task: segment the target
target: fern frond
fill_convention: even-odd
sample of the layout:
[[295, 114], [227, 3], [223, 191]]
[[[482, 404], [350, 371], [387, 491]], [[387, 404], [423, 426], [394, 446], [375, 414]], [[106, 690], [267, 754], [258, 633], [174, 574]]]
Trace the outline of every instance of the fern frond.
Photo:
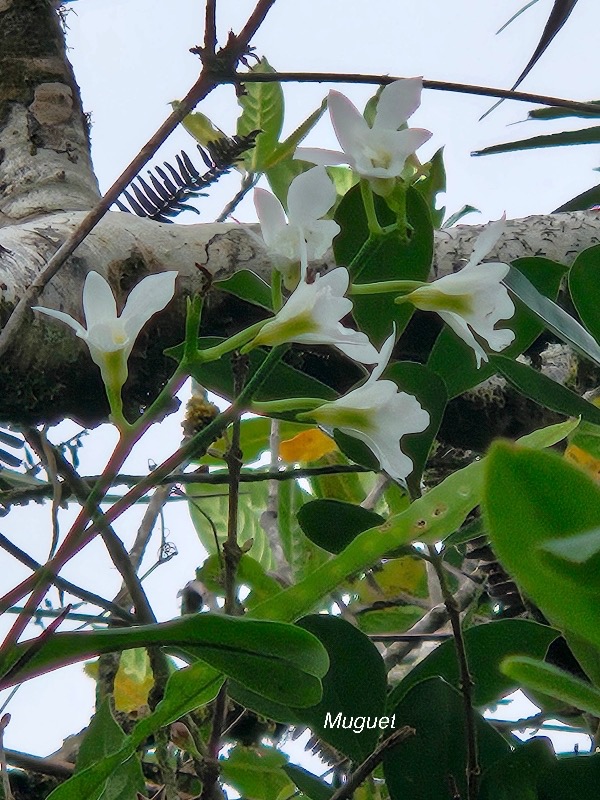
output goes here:
[[206, 149], [197, 144], [197, 148], [208, 171], [201, 174], [185, 151], [175, 156], [176, 166], [164, 161], [164, 168], [157, 166], [152, 170], [148, 170], [147, 179], [138, 175], [122, 195], [128, 205], [121, 198], [114, 204], [122, 211], [161, 222], [172, 222], [171, 218], [186, 210], [199, 214], [199, 210], [185, 201], [207, 194], [204, 190], [233, 168], [242, 158], [244, 153], [253, 146], [259, 130], [244, 136], [225, 137], [207, 144]]

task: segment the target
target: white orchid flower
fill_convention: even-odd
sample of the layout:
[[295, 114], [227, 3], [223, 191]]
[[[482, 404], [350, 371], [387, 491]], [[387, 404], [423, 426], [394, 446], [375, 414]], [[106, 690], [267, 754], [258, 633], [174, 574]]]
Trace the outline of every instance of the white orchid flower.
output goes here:
[[479, 236], [468, 263], [459, 272], [445, 276], [400, 298], [396, 302], [407, 300], [421, 310], [436, 311], [461, 339], [474, 350], [478, 369], [483, 361], [488, 361], [487, 354], [474, 335], [485, 340], [491, 350], [498, 352], [510, 345], [516, 336], [511, 329], [494, 329], [497, 322], [510, 319], [514, 315], [515, 307], [506, 288], [501, 282], [509, 272], [509, 265], [501, 263], [480, 263], [492, 249], [504, 231], [504, 218], [487, 226]]
[[403, 435], [425, 431], [430, 422], [430, 416], [415, 397], [400, 391], [395, 383], [389, 380], [379, 380], [389, 361], [394, 346], [395, 336], [394, 332], [385, 342], [378, 357], [378, 362], [365, 384], [337, 400], [323, 404], [314, 410], [297, 415], [299, 419], [310, 419], [330, 429], [335, 428], [365, 443], [378, 459], [383, 470], [394, 479], [404, 483], [414, 467], [412, 461], [401, 449], [400, 444]]
[[328, 106], [333, 126], [343, 152], [311, 148], [297, 148], [294, 158], [322, 165], [347, 164], [364, 179], [395, 179], [402, 174], [407, 159], [433, 135], [428, 130], [405, 128], [407, 120], [419, 106], [422, 88], [422, 78], [399, 79], [388, 85], [381, 91], [373, 124], [371, 128], [364, 117], [346, 96], [334, 90], [329, 91]]
[[302, 274], [305, 277], [309, 260], [322, 258], [331, 246], [333, 238], [339, 233], [340, 227], [335, 221], [321, 219], [332, 207], [336, 200], [336, 189], [323, 167], [315, 167], [297, 176], [289, 186], [287, 201], [288, 206], [287, 221], [281, 202], [270, 192], [260, 188], [254, 189], [254, 201], [265, 243], [272, 252], [283, 259], [283, 264], [277, 267], [288, 279], [296, 264], [300, 261]]
[[316, 279], [312, 284], [302, 280], [277, 315], [266, 323], [249, 346], [267, 345], [272, 346], [284, 343], [327, 344], [335, 346], [349, 357], [361, 363], [372, 364], [378, 361], [379, 356], [377, 351], [364, 333], [344, 327], [340, 322], [352, 309], [352, 301], [344, 296], [349, 284], [349, 275], [346, 268], [340, 267]]
[[177, 272], [173, 271], [147, 276], [135, 286], [129, 295], [121, 315], [117, 316], [116, 302], [109, 284], [99, 273], [91, 271], [86, 278], [83, 291], [83, 308], [87, 329], [68, 314], [52, 309], [34, 306], [35, 310], [60, 320], [75, 330], [77, 336], [86, 342], [93, 360], [100, 368], [103, 380], [109, 393], [118, 394], [127, 378], [127, 362], [135, 341], [141, 330], [151, 317], [166, 306], [174, 295]]

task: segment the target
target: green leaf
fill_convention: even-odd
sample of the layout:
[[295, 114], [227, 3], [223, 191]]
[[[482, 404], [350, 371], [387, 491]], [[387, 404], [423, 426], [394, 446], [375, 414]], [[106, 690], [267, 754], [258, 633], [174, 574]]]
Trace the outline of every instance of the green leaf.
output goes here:
[[160, 728], [172, 723], [185, 714], [213, 700], [223, 683], [223, 676], [204, 663], [199, 662], [191, 666], [173, 673], [168, 680], [163, 698], [152, 713], [138, 722], [129, 736], [125, 738], [120, 748], [101, 760], [81, 770], [52, 792], [47, 800], [90, 800], [96, 798], [104, 783], [120, 766], [133, 756], [139, 746], [152, 734]]
[[[199, 539], [203, 546], [209, 554], [216, 554], [218, 545], [224, 542], [227, 537], [228, 503], [227, 486], [216, 486], [204, 483], [195, 484], [186, 484], [186, 494], [191, 519]], [[253, 540], [249, 554], [266, 569], [272, 569], [274, 562], [266, 534], [260, 523], [260, 513], [264, 510], [267, 500], [267, 481], [244, 483], [240, 489], [241, 500], [239, 510], [239, 529], [243, 531], [244, 541]]]
[[[257, 394], [255, 400], [271, 400], [292, 397], [312, 397], [328, 400], [336, 399], [337, 393], [330, 387], [284, 362], [279, 362]], [[190, 366], [190, 375], [207, 389], [229, 400], [233, 398], [233, 373], [230, 359], [223, 358], [207, 363], [195, 363]], [[250, 374], [254, 373], [263, 362], [267, 354], [264, 350], [257, 348], [249, 353], [250, 365]], [[213, 337], [202, 337], [198, 344], [200, 348], [208, 348], [223, 342], [223, 338]], [[171, 353], [175, 356], [180, 348], [174, 348]]]
[[[318, 638], [327, 650], [330, 662], [329, 672], [323, 679], [323, 697], [317, 705], [297, 710], [298, 715], [319, 737], [356, 762], [362, 762], [373, 750], [381, 733], [380, 727], [366, 728], [364, 717], [369, 717], [372, 724], [384, 714], [387, 682], [384, 663], [376, 647], [366, 636], [340, 617], [325, 615], [311, 615], [300, 620], [298, 624]], [[335, 722], [338, 713], [347, 726]], [[351, 718], [355, 724], [354, 730], [350, 725]], [[360, 718], [365, 729], [360, 730]]]
[[442, 147], [436, 151], [429, 164], [429, 168], [427, 176], [420, 180], [415, 184], [415, 188], [419, 191], [427, 203], [429, 208], [434, 228], [438, 229], [441, 227], [445, 212], [445, 207], [438, 209], [436, 203], [437, 195], [446, 192], [446, 175], [443, 157], [444, 148]]
[[[111, 714], [109, 699], [105, 698], [93, 717], [82, 742], [77, 757], [76, 772], [80, 772], [88, 767], [93, 766], [120, 749], [128, 738]], [[139, 759], [134, 757], [123, 763], [109, 776], [103, 789], [99, 787], [96, 797], [102, 796], [102, 800], [119, 800], [124, 797], [132, 797], [138, 792], [143, 792], [145, 788], [145, 781]]]
[[566, 202], [556, 209], [552, 211], [553, 214], [565, 212], [592, 209], [591, 208], [600, 204], [600, 184], [598, 184], [583, 192]]
[[[359, 534], [341, 553], [333, 557], [302, 581], [256, 607], [253, 612], [255, 618], [293, 620], [310, 610], [327, 594], [332, 591], [352, 575], [370, 568], [389, 552], [412, 541], [439, 542], [460, 527], [472, 509], [481, 503], [484, 465], [487, 459], [481, 459], [454, 473], [413, 503], [404, 511], [392, 516], [383, 524]], [[520, 443], [534, 447], [549, 447], [561, 440], [577, 427], [578, 421], [570, 421], [536, 431], [521, 438]]]
[[[136, 647], [165, 646], [189, 653], [274, 701], [296, 705], [316, 703], [321, 696], [320, 679], [328, 669], [328, 659], [322, 645], [313, 637], [295, 626], [263, 623], [255, 620], [205, 613], [193, 615], [165, 623], [114, 630], [105, 630], [55, 634], [16, 676], [10, 676], [7, 686], [97, 654]], [[13, 649], [15, 662], [29, 645], [25, 643]]]
[[572, 537], [600, 526], [600, 490], [591, 478], [556, 455], [537, 452], [503, 443], [495, 443], [488, 458], [484, 496], [484, 507], [491, 543], [502, 564], [518, 583], [520, 588], [542, 611], [551, 623], [600, 646], [600, 609], [597, 600], [600, 589], [600, 575], [596, 573], [595, 582], [583, 584], [573, 576], [573, 566], [558, 560], [551, 562], [544, 548], [549, 542], [559, 539], [569, 541]]
[[483, 776], [477, 800], [540, 800], [537, 786], [540, 777], [555, 766], [556, 760], [550, 740], [544, 737], [539, 737], [517, 746], [504, 758], [495, 763]]
[[289, 764], [284, 767], [284, 770], [304, 796], [311, 800], [329, 800], [334, 791], [330, 785], [325, 783], [320, 779], [303, 768], [296, 765]]
[[[277, 144], [282, 130], [284, 114], [284, 103], [283, 92], [280, 84], [276, 82], [257, 83], [243, 83], [244, 93], [237, 98], [242, 111], [237, 123], [237, 135], [244, 136], [256, 130], [262, 131], [257, 137], [255, 147], [246, 153], [244, 161], [247, 171], [251, 173], [263, 172]], [[273, 69], [264, 57], [259, 63], [250, 70], [251, 73], [274, 73]]]
[[[500, 668], [502, 660], [510, 655], [517, 654], [543, 658], [550, 644], [559, 635], [555, 629], [527, 620], [510, 619], [491, 622], [471, 627], [463, 631], [469, 669], [474, 679], [473, 694], [473, 705], [484, 708], [519, 687], [517, 683], [507, 678]], [[418, 663], [394, 689], [389, 696], [388, 708], [393, 708], [414, 685], [427, 678], [439, 676], [456, 688], [461, 686], [454, 640], [448, 640], [440, 645], [423, 660]]]
[[585, 111], [567, 108], [560, 106], [548, 106], [534, 109], [528, 112], [528, 119], [543, 120], [551, 120], [569, 117], [594, 118], [600, 112], [600, 101], [596, 100], [591, 101], [584, 101], [590, 104], [599, 106], [597, 114], [590, 111]]
[[444, 222], [442, 226], [443, 230], [449, 228], [456, 224], [467, 215], [473, 213], [481, 213], [479, 209], [467, 204], [462, 206], [459, 210], [450, 215]]
[[588, 797], [594, 797], [600, 782], [600, 753], [591, 755], [579, 755], [572, 757], [562, 757], [557, 760], [553, 768], [543, 773], [539, 780], [539, 789], [542, 800], [581, 800]]
[[[452, 331], [445, 327], [438, 337], [429, 357], [427, 366], [443, 378], [450, 398], [460, 394], [492, 376], [495, 370], [492, 364], [483, 364], [478, 370], [472, 349]], [[565, 266], [544, 258], [521, 258], [513, 262], [513, 267], [528, 278], [538, 291], [545, 295], [553, 298], [557, 296], [562, 278], [567, 270]], [[506, 356], [515, 357], [528, 348], [543, 331], [544, 326], [529, 310], [525, 304], [517, 300], [515, 304], [515, 315], [501, 325], [515, 331], [515, 338], [512, 344], [503, 351]]]
[[[278, 593], [281, 589], [280, 584], [273, 578], [268, 575], [261, 564], [247, 553], [243, 553], [240, 559], [237, 571], [237, 583], [250, 589], [250, 593], [244, 600], [244, 604], [249, 610], [254, 605]], [[223, 572], [220, 554], [213, 554], [206, 559], [201, 567], [196, 570], [196, 578], [204, 584], [211, 592], [224, 597], [225, 593], [222, 577]]]
[[[270, 438], [272, 419], [265, 417], [253, 417], [240, 420], [240, 446], [245, 463], [251, 463], [255, 461], [266, 451], [270, 449]], [[225, 462], [224, 457], [229, 447], [229, 437], [222, 437], [211, 445], [211, 455], [204, 456], [200, 463], [217, 464], [223, 466]], [[284, 440], [294, 437], [299, 433], [314, 427], [309, 425], [281, 420], [279, 424], [279, 440]]]
[[387, 606], [373, 610], [369, 609], [356, 612], [356, 622], [359, 630], [368, 635], [385, 634], [396, 634], [406, 631], [424, 616], [423, 608], [410, 605], [402, 605], [400, 606]]
[[596, 364], [600, 366], [600, 348], [596, 342], [579, 323], [552, 301], [541, 295], [529, 281], [517, 270], [511, 269], [504, 282], [509, 288], [549, 330], [556, 334], [559, 338]]
[[[270, 181], [268, 172], [275, 166], [287, 161], [290, 162], [294, 159], [294, 153], [301, 141], [305, 138], [322, 116], [327, 106], [327, 101], [325, 98], [318, 108], [313, 112], [282, 142], [276, 145], [270, 157], [266, 161], [264, 170], [267, 174], [267, 177]], [[282, 205], [286, 206], [287, 194], [287, 190], [282, 198], [278, 196]], [[307, 168], [312, 165], [307, 164]]]
[[[308, 479], [311, 491], [317, 499], [335, 499], [356, 504], [360, 504], [365, 498], [366, 492], [359, 473], [340, 473], [327, 475], [313, 476]], [[338, 450], [327, 454], [317, 461], [316, 466], [346, 466], [352, 463], [342, 451]], [[353, 443], [359, 441], [351, 437], [345, 437], [338, 431], [334, 429], [334, 438], [338, 447], [343, 446], [346, 451], [348, 439]], [[351, 453], [358, 455], [357, 448], [352, 448]], [[378, 469], [378, 462], [372, 466]]]
[[287, 481], [279, 484], [278, 495], [278, 509], [277, 520], [279, 528], [279, 534], [285, 556], [291, 568], [295, 581], [300, 581], [324, 563], [328, 558], [326, 552], [308, 539], [304, 533], [299, 523], [299, 516], [305, 503], [310, 499], [310, 495], [302, 489], [296, 481]]
[[224, 291], [252, 304], [263, 308], [272, 311], [272, 298], [270, 286], [257, 275], [249, 270], [241, 270], [236, 272], [230, 277], [224, 280], [216, 281], [213, 285], [216, 290]]
[[589, 683], [570, 674], [553, 665], [532, 658], [517, 656], [513, 656], [504, 660], [501, 666], [502, 671], [513, 680], [526, 687], [562, 701], [569, 705], [596, 716], [600, 716], [600, 691]]
[[262, 745], [254, 747], [245, 747], [241, 745], [237, 745], [228, 752], [227, 757], [219, 762], [221, 774], [225, 782], [233, 787], [241, 795], [249, 800], [276, 800], [285, 792], [282, 797], [288, 797], [293, 794], [294, 785], [283, 769], [287, 762], [287, 756], [275, 748]]
[[330, 553], [340, 553], [357, 535], [370, 528], [376, 527], [384, 522], [383, 517], [358, 505], [331, 499], [318, 499], [306, 503], [298, 510], [298, 522], [307, 537], [320, 547]]
[[568, 416], [578, 416], [596, 425], [600, 425], [600, 409], [584, 399], [571, 390], [527, 365], [501, 355], [490, 355], [490, 363], [522, 394], [549, 409]]
[[595, 144], [600, 143], [600, 125], [576, 131], [565, 131], [553, 134], [541, 135], [526, 139], [491, 146], [471, 153], [472, 156], [481, 156], [540, 148], [587, 144]]
[[[403, 243], [395, 232], [374, 240], [358, 255], [370, 238], [361, 193], [360, 186], [356, 186], [345, 195], [334, 216], [341, 229], [333, 244], [336, 263], [349, 265], [352, 282], [368, 283], [378, 281], [406, 279], [424, 281], [428, 278], [433, 256], [433, 228], [428, 207], [421, 194], [415, 189], [410, 189], [406, 196], [408, 221], [413, 229], [408, 243]], [[357, 295], [353, 297], [354, 307], [353, 314], [359, 326], [377, 346], [390, 335], [394, 321], [398, 335], [405, 329], [414, 309], [408, 304], [395, 304], [393, 293], [376, 295]], [[375, 196], [375, 206], [382, 225], [395, 223], [395, 217], [381, 198]]]
[[[384, 773], [391, 800], [430, 800], [448, 797], [450, 775], [456, 784], [460, 797], [467, 797], [465, 774], [467, 761], [464, 706], [461, 694], [440, 678], [430, 678], [415, 685], [394, 709], [397, 727], [407, 725], [415, 729], [415, 734], [386, 752], [383, 762]], [[510, 752], [509, 743], [476, 712], [474, 712], [478, 747], [478, 761], [482, 770], [486, 770]]]
[[598, 245], [587, 249], [578, 255], [569, 273], [569, 290], [576, 309], [582, 322], [597, 342], [600, 338], [600, 311], [597, 299], [597, 292], [600, 276], [600, 247]]
[[569, 577], [575, 582], [584, 581], [588, 591], [597, 590], [600, 594], [600, 527], [596, 529], [564, 538], [547, 540], [540, 545], [541, 558], [546, 560], [552, 570]]

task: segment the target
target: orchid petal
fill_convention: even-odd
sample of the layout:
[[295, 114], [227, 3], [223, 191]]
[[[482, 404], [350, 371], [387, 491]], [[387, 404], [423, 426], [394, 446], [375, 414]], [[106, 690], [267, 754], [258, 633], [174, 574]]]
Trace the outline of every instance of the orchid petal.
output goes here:
[[99, 273], [92, 271], [87, 274], [84, 285], [83, 292], [83, 307], [86, 324], [88, 330], [97, 324], [117, 318], [117, 312], [115, 299], [111, 288], [107, 281]]
[[506, 219], [504, 215], [501, 219], [490, 223], [481, 231], [476, 241], [470, 258], [466, 266], [472, 266], [480, 264], [485, 257], [489, 254], [505, 231], [506, 227]]
[[153, 315], [164, 308], [171, 300], [175, 291], [175, 282], [177, 275], [177, 271], [168, 271], [147, 276], [133, 288], [129, 295], [121, 316], [124, 328], [130, 338], [134, 340], [144, 326]]
[[346, 154], [353, 157], [356, 151], [360, 150], [365, 139], [369, 135], [370, 129], [364, 117], [347, 97], [339, 92], [331, 90], [328, 96], [328, 105], [333, 126], [340, 145]]
[[68, 314], [56, 310], [43, 307], [36, 306], [31, 309], [40, 312], [57, 319], [65, 323], [75, 330], [76, 334], [82, 338], [86, 336], [86, 331], [80, 323]]
[[286, 222], [284, 210], [277, 197], [267, 190], [257, 187], [254, 191], [254, 203], [260, 223], [262, 236], [267, 247], [272, 247], [278, 235], [286, 226]]
[[333, 239], [337, 236], [341, 229], [339, 225], [333, 220], [318, 220], [312, 223], [310, 229], [305, 230], [306, 241], [308, 249], [309, 260], [321, 259], [331, 247]]
[[297, 176], [290, 184], [287, 200], [288, 210], [288, 217], [291, 224], [302, 226], [306, 226], [323, 217], [332, 207], [336, 200], [337, 194], [333, 183], [323, 166], [317, 166]]
[[476, 340], [464, 319], [457, 314], [450, 312], [440, 311], [439, 314], [446, 323], [466, 344], [472, 348], [475, 354], [477, 363], [477, 369], [481, 366], [482, 361], [489, 361], [488, 356], [477, 340]]
[[379, 354], [378, 361], [367, 382], [368, 383], [377, 381], [387, 367], [395, 345], [396, 331], [396, 327], [394, 323], [394, 328], [392, 333], [384, 343]]
[[301, 147], [296, 149], [294, 156], [295, 160], [300, 160], [317, 165], [322, 166], [349, 164], [349, 157], [344, 152], [318, 148], [311, 148]]
[[398, 80], [387, 85], [383, 90], [379, 98], [373, 128], [398, 130], [400, 126], [404, 124], [420, 105], [422, 88], [422, 77]]

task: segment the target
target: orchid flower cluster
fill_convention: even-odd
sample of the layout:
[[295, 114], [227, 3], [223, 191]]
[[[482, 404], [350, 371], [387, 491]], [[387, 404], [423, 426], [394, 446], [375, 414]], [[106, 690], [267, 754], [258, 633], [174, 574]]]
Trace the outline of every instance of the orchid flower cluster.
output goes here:
[[[396, 335], [392, 333], [378, 354], [364, 333], [343, 326], [342, 321], [351, 311], [353, 303], [345, 296], [351, 283], [348, 271], [344, 266], [308, 282], [308, 260], [322, 258], [340, 229], [335, 222], [321, 218], [335, 205], [336, 191], [325, 170], [325, 165], [346, 163], [379, 194], [389, 194], [395, 182], [402, 179], [406, 163], [431, 135], [427, 130], [406, 128], [406, 121], [419, 106], [422, 84], [420, 78], [394, 81], [382, 90], [372, 128], [347, 97], [335, 91], [329, 92], [328, 104], [332, 123], [343, 152], [298, 147], [295, 157], [318, 165], [294, 179], [289, 186], [287, 223], [284, 208], [275, 196], [263, 189], [256, 189], [254, 197], [264, 242], [279, 262], [276, 266], [288, 276], [294, 264], [300, 263], [300, 281], [281, 310], [261, 330], [250, 346], [279, 344], [289, 342], [333, 345], [357, 362], [376, 365], [364, 385], [337, 400], [298, 415], [298, 419], [310, 419], [323, 426], [338, 429], [364, 442], [378, 458], [381, 467], [392, 477], [403, 483], [414, 466], [399, 444], [404, 435], [425, 431], [431, 418], [416, 398], [400, 391], [392, 381], [379, 379], [390, 360]], [[474, 351], [478, 367], [489, 358], [478, 339], [483, 339], [492, 351], [501, 351], [515, 339], [512, 330], [495, 328], [497, 322], [512, 318], [515, 308], [503, 281], [510, 267], [501, 263], [481, 263], [502, 235], [504, 220], [489, 225], [479, 237], [469, 261], [461, 271], [404, 292], [404, 282], [396, 281], [397, 303], [409, 302], [421, 310], [436, 311], [451, 329]], [[354, 287], [356, 293], [379, 292], [378, 285]], [[395, 290], [388, 285], [384, 291]]]
[[[395, 292], [397, 303], [410, 302], [420, 310], [437, 312], [443, 320], [474, 352], [478, 368], [488, 357], [481, 340], [493, 351], [503, 351], [515, 338], [512, 330], [495, 328], [498, 322], [512, 318], [515, 308], [502, 282], [510, 267], [501, 263], [482, 263], [503, 232], [503, 220], [489, 225], [482, 233], [465, 268], [432, 282], [399, 281], [351, 286], [349, 270], [343, 266], [309, 280], [308, 262], [324, 257], [340, 229], [335, 221], [325, 218], [336, 203], [337, 193], [324, 165], [347, 163], [368, 185], [368, 190], [387, 197], [395, 186], [406, 187], [416, 169], [405, 166], [431, 134], [426, 130], [408, 128], [405, 123], [419, 105], [422, 83], [418, 78], [392, 82], [381, 91], [372, 127], [345, 96], [332, 90], [329, 95], [329, 109], [333, 125], [343, 152], [298, 148], [296, 157], [317, 165], [293, 179], [287, 195], [287, 215], [278, 199], [265, 189], [255, 188], [254, 199], [264, 241], [292, 293], [274, 317], [235, 336], [203, 358], [215, 358], [240, 346], [244, 353], [256, 347], [290, 343], [331, 345], [361, 364], [374, 366], [365, 383], [333, 402], [292, 399], [271, 403], [295, 411], [298, 420], [309, 420], [329, 430], [336, 428], [366, 443], [389, 476], [403, 484], [413, 469], [412, 461], [400, 447], [403, 436], [426, 431], [431, 417], [415, 397], [401, 391], [393, 381], [382, 379], [395, 343], [395, 329], [378, 352], [365, 333], [343, 325], [354, 305], [346, 294]], [[176, 272], [168, 272], [146, 277], [132, 290], [120, 317], [109, 285], [98, 273], [90, 272], [85, 282], [82, 299], [87, 328], [65, 313], [40, 307], [35, 309], [66, 323], [85, 341], [105, 383], [114, 421], [127, 425], [122, 416], [121, 391], [127, 377], [127, 361], [140, 330], [153, 315], [164, 308], [174, 295]]]

